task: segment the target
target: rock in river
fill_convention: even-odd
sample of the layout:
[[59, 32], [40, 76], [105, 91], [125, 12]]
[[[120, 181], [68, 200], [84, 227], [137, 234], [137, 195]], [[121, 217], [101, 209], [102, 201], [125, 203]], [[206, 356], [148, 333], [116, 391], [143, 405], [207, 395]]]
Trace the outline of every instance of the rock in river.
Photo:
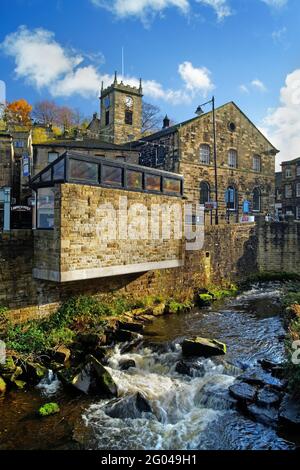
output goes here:
[[258, 422], [259, 422], [268, 426], [276, 427], [278, 423], [278, 409], [277, 409], [273, 407], [265, 408], [267, 407], [261, 407], [255, 404], [252, 404], [247, 407], [248, 411], [253, 418]]
[[281, 421], [290, 425], [300, 427], [300, 405], [299, 401], [288, 394], [286, 394], [282, 400], [279, 412], [279, 416]]
[[150, 404], [147, 400], [142, 394], [138, 392], [138, 393], [113, 400], [106, 405], [105, 404], [104, 410], [107, 415], [113, 418], [125, 419], [128, 418], [134, 419], [141, 418], [144, 413], [151, 413], [152, 411]]
[[257, 367], [253, 369], [249, 369], [239, 377], [237, 377], [241, 380], [250, 384], [253, 384], [261, 386], [269, 385], [279, 390], [283, 390], [285, 386], [285, 382], [275, 377], [274, 377], [270, 374], [263, 371], [260, 367]]
[[134, 360], [132, 359], [121, 359], [119, 362], [120, 371], [121, 370], [127, 370], [132, 367], [136, 367], [136, 364]]
[[6, 384], [3, 378], [0, 375], [0, 397], [4, 395], [6, 391]]
[[66, 385], [71, 386], [86, 394], [97, 393], [111, 397], [117, 395], [117, 387], [108, 371], [106, 369], [93, 355], [87, 355], [85, 364], [78, 370], [74, 371], [71, 369], [65, 369], [58, 373], [59, 377]]
[[207, 358], [214, 356], [222, 355], [226, 354], [226, 345], [214, 339], [210, 339], [199, 337], [195, 337], [190, 339], [185, 339], [182, 344], [182, 351], [183, 355], [188, 356], [201, 356]]
[[229, 387], [229, 392], [240, 404], [244, 404], [248, 402], [253, 402], [255, 399], [257, 391], [255, 387], [247, 383], [243, 382], [238, 382]]
[[259, 390], [257, 397], [257, 400], [258, 404], [265, 406], [275, 406], [279, 404], [281, 397], [281, 393], [267, 386], [266, 385], [263, 389]]

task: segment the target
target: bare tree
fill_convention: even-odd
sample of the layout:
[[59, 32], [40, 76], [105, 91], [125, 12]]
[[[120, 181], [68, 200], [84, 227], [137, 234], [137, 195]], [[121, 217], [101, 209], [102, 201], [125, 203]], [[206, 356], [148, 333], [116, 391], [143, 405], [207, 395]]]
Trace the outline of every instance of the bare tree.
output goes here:
[[57, 123], [59, 106], [55, 103], [56, 102], [44, 100], [46, 101], [41, 101], [35, 104], [34, 106], [33, 113], [33, 117], [39, 124], [48, 125], [52, 125]]
[[142, 115], [142, 134], [146, 134], [157, 131], [162, 128], [162, 120], [161, 111], [159, 107], [155, 105], [145, 102], [143, 102]]

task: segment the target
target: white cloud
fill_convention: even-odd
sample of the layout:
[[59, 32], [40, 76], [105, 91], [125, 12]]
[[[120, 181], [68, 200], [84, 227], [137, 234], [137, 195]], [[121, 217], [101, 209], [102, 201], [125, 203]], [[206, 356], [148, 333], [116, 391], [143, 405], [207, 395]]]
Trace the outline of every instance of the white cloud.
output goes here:
[[262, 92], [266, 92], [267, 90], [266, 86], [265, 85], [262, 81], [258, 79], [254, 79], [253, 81], [252, 79], [251, 86], [254, 88]]
[[[96, 65], [93, 56], [80, 54], [73, 50], [66, 49], [55, 40], [53, 33], [43, 29], [30, 30], [23, 26], [16, 31], [6, 36], [0, 47], [5, 54], [13, 58], [15, 65], [15, 71], [17, 78], [23, 79], [38, 89], [46, 88], [53, 97], [69, 97], [76, 94], [86, 98], [97, 97], [102, 80], [107, 87], [113, 80], [113, 75], [101, 72], [99, 68], [99, 56]], [[143, 91], [146, 96], [155, 100], [162, 100], [174, 104], [190, 103], [195, 96], [204, 96], [214, 88], [209, 71], [205, 68], [195, 68], [192, 63], [187, 61], [179, 65], [178, 70], [179, 75], [182, 80], [182, 86], [178, 89], [164, 88], [162, 84], [154, 80], [143, 80]], [[118, 78], [129, 84], [138, 86], [139, 80], [135, 77], [126, 76]], [[88, 58], [90, 63], [86, 63]]]
[[261, 1], [269, 6], [273, 7], [278, 8], [282, 7], [287, 4], [288, 0], [261, 0]]
[[285, 85], [280, 91], [280, 104], [277, 108], [269, 110], [267, 115], [263, 122], [264, 128], [272, 143], [281, 151], [278, 158], [278, 169], [280, 171], [279, 162], [289, 160], [300, 156], [300, 121], [299, 117], [300, 101], [300, 69], [296, 69], [295, 71], [287, 75]]
[[249, 94], [249, 90], [247, 86], [245, 84], [241, 84], [239, 87], [239, 89], [242, 93]]
[[223, 20], [224, 18], [232, 15], [232, 11], [229, 5], [227, 0], [195, 0], [199, 3], [212, 7], [216, 13], [218, 18], [218, 20]]
[[239, 90], [241, 93], [248, 94], [250, 93], [250, 89], [262, 92], [266, 92], [267, 90], [266, 86], [265, 85], [262, 81], [258, 79], [255, 79], [250, 82], [250, 83], [245, 84], [241, 84], [239, 87]]
[[[95, 6], [106, 9], [110, 11], [119, 18], [132, 17], [140, 18], [147, 25], [150, 18], [154, 15], [163, 13], [164, 10], [171, 7], [176, 7], [181, 13], [186, 14], [191, 10], [193, 1], [191, 0], [90, 0]], [[219, 21], [232, 14], [231, 10], [228, 4], [228, 0], [195, 0], [195, 2], [212, 8], [216, 13]]]
[[54, 39], [54, 34], [42, 28], [29, 31], [24, 25], [15, 32], [7, 35], [1, 46], [5, 53], [15, 59], [16, 66], [15, 71], [18, 78], [25, 78], [30, 83], [34, 85], [38, 88], [49, 85], [59, 77], [71, 72], [78, 65], [84, 60], [82, 56], [62, 48]]
[[166, 8], [173, 7], [178, 8], [181, 12], [186, 13], [189, 11], [189, 0], [90, 0], [95, 6], [107, 9], [113, 13], [118, 17], [123, 18], [130, 16], [137, 17], [141, 18], [143, 21], [147, 21], [148, 16], [151, 15], [163, 12]]
[[179, 65], [178, 70], [181, 77], [185, 83], [186, 88], [191, 91], [194, 92], [200, 91], [204, 96], [215, 87], [214, 86], [211, 80], [210, 75], [211, 75], [209, 70], [205, 68], [197, 68], [193, 66], [191, 62], [187, 61]]

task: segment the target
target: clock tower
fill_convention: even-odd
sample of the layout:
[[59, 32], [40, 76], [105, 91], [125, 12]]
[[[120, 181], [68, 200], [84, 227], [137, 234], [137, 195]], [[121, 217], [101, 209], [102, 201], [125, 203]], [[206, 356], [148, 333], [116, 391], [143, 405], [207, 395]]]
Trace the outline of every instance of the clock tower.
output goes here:
[[102, 84], [100, 100], [100, 112], [101, 116], [100, 127], [100, 136], [101, 140], [112, 143], [120, 144], [139, 139], [141, 137], [142, 117], [142, 83], [137, 87], [126, 85], [122, 82], [118, 82], [116, 72], [113, 84], [104, 89]]

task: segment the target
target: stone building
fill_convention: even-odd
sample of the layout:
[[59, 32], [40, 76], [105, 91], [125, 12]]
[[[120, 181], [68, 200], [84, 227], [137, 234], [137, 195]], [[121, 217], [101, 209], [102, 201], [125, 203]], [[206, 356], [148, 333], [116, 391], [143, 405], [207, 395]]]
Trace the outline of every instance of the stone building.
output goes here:
[[100, 124], [100, 138], [105, 141], [117, 144], [128, 142], [139, 139], [141, 135], [142, 121], [142, 87], [141, 80], [139, 87], [130, 86], [118, 81], [115, 73], [115, 78], [112, 85], [104, 89], [102, 84], [100, 100], [100, 109], [101, 113]]
[[[216, 109], [217, 178], [218, 200], [220, 223], [228, 221], [238, 222], [243, 215], [251, 214], [256, 215], [268, 212], [274, 212], [275, 180], [275, 156], [278, 151], [239, 108], [235, 103], [230, 102]], [[139, 148], [141, 153], [140, 164], [180, 173], [184, 176], [185, 184], [185, 195], [188, 201], [203, 204], [215, 201], [216, 193], [213, 144], [213, 132], [212, 111], [170, 127], [168, 125], [168, 119], [164, 119], [164, 128], [160, 131], [144, 138], [139, 142], [135, 142], [132, 146]]]
[[35, 175], [67, 151], [77, 152], [82, 155], [108, 158], [116, 160], [120, 162], [138, 163], [139, 159], [139, 153], [138, 149], [131, 149], [130, 144], [119, 145], [112, 143], [106, 142], [96, 139], [83, 138], [78, 140], [57, 140], [33, 145], [33, 175]]
[[283, 215], [288, 216], [293, 216], [295, 219], [300, 220], [300, 158], [296, 158], [296, 159], [288, 161], [282, 162], [282, 181], [281, 185], [282, 199], [282, 209]]
[[[5, 208], [7, 211], [7, 207], [5, 207], [5, 201], [8, 193], [10, 198], [11, 194], [11, 190], [13, 183], [14, 154], [12, 142], [12, 136], [7, 132], [0, 130], [0, 232], [4, 227], [4, 220], [8, 218], [4, 216]], [[10, 212], [10, 207], [8, 208], [9, 212]]]
[[13, 196], [16, 204], [18, 205], [22, 204], [27, 205], [27, 200], [31, 193], [29, 186], [29, 181], [32, 158], [32, 132], [31, 127], [9, 124], [8, 127], [9, 131], [13, 138], [14, 156], [13, 186]]
[[282, 214], [282, 172], [276, 172], [275, 175], [275, 214], [277, 218], [281, 218]]

